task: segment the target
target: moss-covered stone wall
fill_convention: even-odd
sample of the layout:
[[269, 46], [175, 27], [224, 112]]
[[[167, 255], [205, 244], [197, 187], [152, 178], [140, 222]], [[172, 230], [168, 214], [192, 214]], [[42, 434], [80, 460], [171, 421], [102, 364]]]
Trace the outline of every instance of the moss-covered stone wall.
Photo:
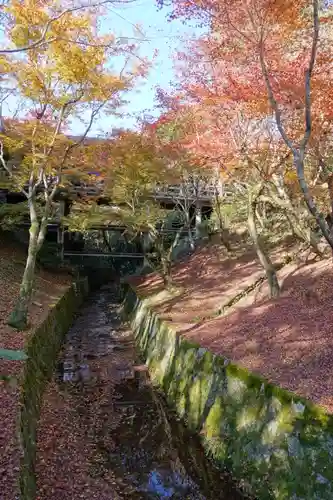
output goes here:
[[36, 479], [35, 475], [36, 443], [37, 428], [40, 412], [42, 399], [45, 388], [53, 373], [58, 355], [65, 335], [73, 320], [75, 312], [81, 304], [88, 291], [88, 279], [80, 279], [71, 286], [60, 300], [56, 303], [46, 319], [39, 327], [27, 343], [25, 350], [28, 357], [24, 369], [21, 393], [21, 408], [19, 418], [19, 429], [21, 453], [20, 484], [20, 499], [25, 500], [34, 500], [36, 495]]
[[150, 309], [148, 300], [140, 300], [130, 288], [124, 302], [124, 312], [130, 319], [137, 343], [148, 365], [152, 381], [162, 388], [168, 400], [191, 429], [201, 436], [206, 451], [222, 466], [226, 466], [248, 491], [260, 499], [323, 500], [333, 499], [333, 432], [332, 417], [324, 413], [320, 408], [301, 398], [269, 383], [264, 379], [184, 339], [178, 335]]

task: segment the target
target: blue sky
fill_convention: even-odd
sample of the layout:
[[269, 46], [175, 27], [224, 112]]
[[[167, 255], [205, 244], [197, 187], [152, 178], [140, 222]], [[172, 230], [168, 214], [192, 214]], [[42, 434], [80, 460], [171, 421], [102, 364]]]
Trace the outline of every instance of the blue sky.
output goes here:
[[[134, 0], [130, 4], [117, 7], [108, 7], [108, 12], [103, 21], [101, 27], [102, 31], [112, 33], [116, 36], [126, 38], [137, 37], [134, 33], [135, 25], [139, 25], [145, 36], [145, 41], [140, 41], [140, 55], [151, 59], [156, 49], [158, 54], [153, 67], [144, 81], [130, 93], [126, 95], [127, 105], [121, 110], [126, 116], [120, 118], [111, 116], [101, 118], [95, 122], [89, 134], [91, 136], [111, 132], [113, 128], [135, 128], [137, 124], [137, 117], [142, 116], [146, 112], [158, 117], [158, 110], [154, 110], [155, 102], [154, 103], [156, 85], [165, 89], [170, 88], [170, 84], [174, 79], [173, 63], [172, 56], [178, 48], [182, 48], [182, 40], [187, 40], [194, 36], [198, 36], [201, 30], [184, 24], [178, 20], [167, 22], [168, 7], [158, 11], [155, 0]], [[17, 100], [13, 98], [4, 105], [3, 112], [10, 117], [17, 107]], [[84, 131], [86, 127], [78, 120], [74, 120], [70, 131], [77, 136]], [[121, 67], [118, 62], [118, 70]], [[114, 68], [117, 69], [117, 63]]]
[[119, 36], [128, 37], [133, 36], [134, 25], [139, 25], [149, 41], [140, 43], [140, 54], [150, 59], [156, 49], [158, 54], [153, 67], [145, 81], [126, 97], [129, 102], [123, 112], [131, 113], [132, 117], [116, 118], [109, 117], [99, 121], [93, 129], [100, 127], [109, 129], [113, 127], [136, 127], [136, 116], [142, 116], [145, 111], [155, 115], [159, 113], [154, 108], [155, 89], [157, 85], [165, 89], [170, 88], [170, 84], [174, 79], [172, 55], [177, 49], [181, 47], [182, 39], [187, 39], [198, 34], [198, 29], [184, 25], [179, 19], [168, 23], [167, 19], [168, 9], [157, 10], [155, 0], [137, 0], [130, 5], [109, 9], [109, 13], [102, 26], [102, 30], [112, 32]]

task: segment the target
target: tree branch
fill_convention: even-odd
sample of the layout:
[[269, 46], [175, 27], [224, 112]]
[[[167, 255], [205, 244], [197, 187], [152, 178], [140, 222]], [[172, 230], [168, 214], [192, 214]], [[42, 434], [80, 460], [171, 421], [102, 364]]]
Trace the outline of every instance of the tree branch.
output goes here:
[[89, 122], [84, 133], [81, 137], [80, 140], [73, 144], [69, 145], [66, 149], [60, 167], [59, 165], [57, 180], [54, 186], [50, 195], [50, 200], [52, 201], [56, 193], [60, 179], [61, 172], [70, 152], [75, 148], [82, 144], [90, 130], [93, 124], [94, 119], [99, 112], [106, 103], [108, 101], [104, 101], [98, 105], [97, 108], [92, 111]]
[[[14, 177], [12, 172], [8, 166], [7, 163], [4, 158], [4, 148], [3, 143], [0, 139], [0, 162], [4, 169], [8, 174], [10, 178], [12, 178]], [[29, 195], [27, 191], [26, 191], [22, 188], [21, 190], [24, 195], [25, 195], [28, 200], [29, 196]]]
[[94, 3], [81, 5], [79, 6], [66, 9], [54, 17], [49, 20], [46, 24], [43, 30], [42, 34], [40, 38], [34, 42], [21, 48], [5, 49], [0, 50], [0, 55], [17, 53], [22, 52], [26, 52], [35, 48], [37, 48], [47, 44], [49, 44], [57, 40], [57, 37], [54, 37], [48, 40], [46, 38], [48, 32], [52, 24], [57, 21], [63, 17], [67, 14], [73, 13], [81, 10], [94, 8], [96, 7], [100, 7], [106, 4], [113, 3], [117, 3], [113, 0], [102, 0]]
[[302, 155], [304, 155], [306, 147], [310, 137], [311, 133], [312, 126], [311, 109], [311, 79], [315, 62], [317, 51], [319, 36], [319, 23], [318, 0], [313, 0], [313, 30], [312, 45], [310, 59], [308, 68], [305, 74], [305, 131], [304, 136], [300, 144], [300, 150]]
[[272, 86], [270, 81], [268, 72], [264, 56], [264, 43], [262, 37], [259, 43], [259, 58], [262, 71], [267, 91], [269, 101], [273, 110], [275, 116], [276, 124], [280, 133], [282, 138], [288, 147], [293, 151], [295, 150], [294, 146], [292, 142], [288, 137], [282, 124], [281, 117], [281, 112], [279, 108], [278, 104], [275, 98]]

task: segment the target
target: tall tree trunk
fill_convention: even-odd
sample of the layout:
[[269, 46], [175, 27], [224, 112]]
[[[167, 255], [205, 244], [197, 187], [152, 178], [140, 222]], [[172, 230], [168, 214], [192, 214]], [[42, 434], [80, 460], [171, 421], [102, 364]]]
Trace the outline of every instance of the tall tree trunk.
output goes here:
[[29, 231], [29, 237], [28, 254], [20, 288], [19, 296], [15, 306], [8, 319], [8, 325], [19, 330], [24, 330], [28, 325], [28, 312], [31, 301], [35, 274], [36, 258], [39, 251], [44, 241], [47, 228], [47, 224], [48, 218], [46, 214], [39, 225], [34, 201], [30, 200], [29, 202], [31, 225]]
[[269, 255], [267, 254], [258, 234], [256, 224], [256, 211], [257, 199], [260, 189], [255, 192], [250, 192], [248, 202], [248, 223], [249, 231], [255, 247], [256, 252], [260, 262], [264, 269], [267, 277], [271, 297], [274, 298], [279, 296], [280, 290], [275, 268], [270, 259]]
[[[111, 246], [109, 241], [107, 237], [106, 231], [104, 230], [101, 231], [102, 235], [103, 241], [105, 245], [106, 246], [108, 251], [112, 254], [113, 250], [112, 246]], [[110, 261], [110, 266], [113, 271], [115, 271], [115, 267], [112, 261]]]
[[157, 247], [160, 255], [161, 267], [161, 271], [163, 282], [165, 287], [168, 287], [172, 285], [172, 253], [178, 244], [183, 230], [184, 226], [178, 230], [174, 239], [170, 246], [166, 251], [163, 245], [163, 239], [159, 240]]
[[290, 227], [295, 237], [302, 242], [304, 242], [309, 245], [318, 256], [322, 257], [322, 253], [319, 248], [317, 240], [309, 229], [303, 226], [290, 200], [286, 195], [286, 194], [278, 190], [279, 196], [272, 190], [269, 190], [269, 196], [260, 196], [261, 200], [271, 204], [273, 206], [280, 208], [284, 212]]
[[202, 209], [201, 204], [197, 201], [195, 205], [195, 227], [196, 237], [199, 238], [200, 236], [200, 228], [202, 221]]
[[221, 201], [218, 192], [215, 192], [215, 207], [219, 225], [219, 229], [221, 241], [225, 248], [226, 248], [227, 252], [231, 252], [231, 245], [230, 245], [226, 229], [225, 230], [221, 207]]
[[185, 213], [185, 217], [188, 233], [189, 242], [191, 250], [193, 251], [195, 248], [195, 242], [193, 236], [192, 228], [191, 225], [192, 221], [192, 217], [190, 217], [189, 209], [187, 208], [186, 207]]
[[264, 223], [263, 219], [260, 214], [258, 205], [257, 204], [256, 211], [256, 220], [258, 220], [258, 222], [262, 229], [264, 229], [265, 224]]
[[163, 283], [166, 288], [170, 286], [171, 286], [172, 282], [171, 271], [171, 263], [168, 258], [167, 256], [162, 256], [161, 260], [162, 268], [162, 275]]
[[330, 213], [333, 219], [333, 174], [329, 174], [327, 179], [328, 189], [330, 200]]
[[315, 203], [310, 193], [304, 174], [304, 161], [299, 154], [294, 156], [294, 161], [296, 169], [299, 184], [303, 194], [304, 199], [308, 208], [310, 212], [316, 220], [318, 225], [320, 228], [324, 237], [330, 246], [333, 252], [333, 238], [329, 228], [322, 213], [318, 211]]
[[315, 237], [310, 228], [306, 228], [302, 226], [296, 217], [286, 211], [285, 214], [288, 221], [291, 229], [294, 235], [299, 241], [304, 242], [312, 249], [314, 253], [320, 257], [324, 256], [322, 252], [318, 246], [318, 242]]
[[195, 242], [193, 236], [192, 229], [189, 225], [188, 230], [188, 234], [190, 249], [193, 251], [195, 248]]

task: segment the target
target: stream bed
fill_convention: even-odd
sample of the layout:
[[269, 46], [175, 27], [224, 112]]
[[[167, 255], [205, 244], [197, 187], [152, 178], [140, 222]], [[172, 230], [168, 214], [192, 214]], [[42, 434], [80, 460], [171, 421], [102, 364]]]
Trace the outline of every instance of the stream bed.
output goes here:
[[[122, 323], [119, 310], [122, 298], [117, 285], [110, 284], [91, 294], [68, 333], [56, 374], [53, 393], [49, 398], [47, 415], [54, 415], [58, 423], [53, 430], [53, 442], [42, 443], [40, 461], [39, 498], [47, 500], [94, 499], [103, 500], [130, 499], [173, 499], [206, 500], [214, 499], [237, 500], [243, 497], [227, 474], [215, 468], [205, 456], [198, 438], [192, 435], [167, 407], [163, 397], [151, 386], [147, 372], [135, 349], [133, 336], [127, 325]], [[54, 483], [46, 484], [54, 467], [58, 467]], [[80, 474], [81, 468], [88, 477], [84, 485]], [[67, 422], [72, 422], [73, 434], [69, 434]], [[72, 447], [62, 445], [71, 438]], [[63, 400], [67, 401], [68, 410], [61, 406]], [[79, 449], [78, 444], [80, 440], [84, 442]]]

